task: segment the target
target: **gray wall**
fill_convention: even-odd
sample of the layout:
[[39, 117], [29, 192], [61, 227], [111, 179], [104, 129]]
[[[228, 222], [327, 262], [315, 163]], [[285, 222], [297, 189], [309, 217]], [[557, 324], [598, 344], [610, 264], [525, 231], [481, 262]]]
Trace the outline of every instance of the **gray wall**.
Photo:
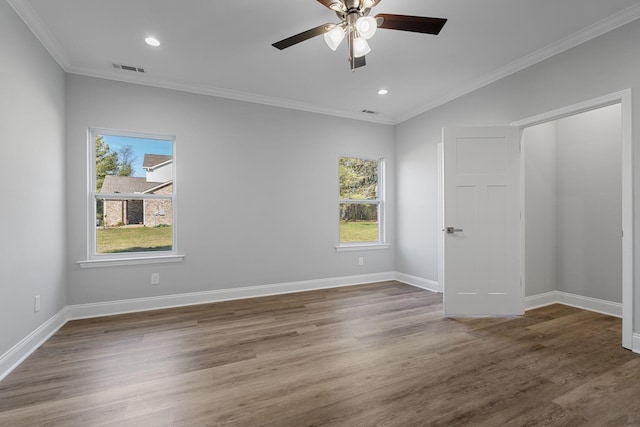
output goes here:
[[617, 104], [525, 129], [523, 140], [525, 157], [526, 279], [526, 296], [555, 290], [621, 303], [621, 263], [622, 251], [620, 231], [622, 227], [621, 194], [621, 107]]
[[622, 302], [622, 251], [621, 232], [622, 228], [621, 191], [621, 113], [620, 104], [562, 119], [557, 122], [557, 230], [558, 270], [557, 282], [558, 290], [614, 302]]
[[[0, 356], [7, 351], [66, 306], [65, 193], [64, 124], [64, 73], [6, 2], [0, 3], [0, 56], [3, 60], [0, 69], [0, 180], [3, 192], [0, 213], [0, 234], [2, 241], [0, 248]], [[34, 295], [41, 295], [41, 311], [34, 313]]]
[[[633, 89], [633, 111], [640, 111], [640, 42], [640, 21], [636, 21], [608, 33], [405, 122], [396, 127], [397, 211], [397, 228], [396, 271], [432, 280], [437, 280], [437, 196], [436, 145], [440, 140], [442, 126], [464, 126], [507, 125], [512, 122], [628, 88]], [[635, 289], [635, 331], [640, 330], [640, 289]], [[640, 210], [640, 174], [635, 172], [634, 210]], [[635, 165], [640, 165], [640, 132], [635, 131], [633, 138]], [[640, 130], [640, 115], [636, 113], [633, 118], [633, 129]], [[634, 241], [640, 240], [640, 225], [636, 220]], [[635, 270], [640, 271], [640, 251], [634, 261]]]
[[[388, 186], [386, 210], [390, 226], [387, 230], [388, 241], [394, 246], [394, 144], [393, 127], [193, 94], [74, 75], [67, 75], [67, 125], [69, 304], [87, 303], [296, 281], [394, 271], [394, 249], [336, 253], [335, 246], [338, 241], [338, 157], [344, 154], [386, 158]], [[186, 255], [184, 262], [174, 264], [80, 269], [75, 262], [86, 258], [87, 226], [87, 127], [95, 127], [176, 136], [176, 149], [178, 250]], [[151, 272], [160, 272], [161, 286], [150, 286]], [[364, 266], [358, 266], [358, 256], [365, 256]]]
[[[0, 2], [0, 58], [11, 58], [0, 67], [0, 132], [3, 166], [0, 171], [5, 193], [0, 225], [4, 243], [0, 257], [0, 325], [0, 347], [1, 355], [66, 305], [273, 283], [393, 271], [437, 281], [437, 147], [443, 126], [501, 125], [626, 88], [634, 88], [634, 111], [640, 111], [640, 21], [632, 23], [394, 127], [72, 75], [66, 76], [5, 2]], [[88, 126], [177, 136], [179, 248], [186, 256], [184, 263], [80, 270], [75, 261], [86, 258], [86, 167], [87, 149], [86, 130]], [[342, 154], [386, 157], [388, 170], [388, 234], [392, 250], [336, 253], [337, 229], [337, 158]], [[640, 330], [640, 290], [636, 290], [635, 331]], [[149, 283], [151, 272], [161, 272], [161, 285], [153, 288]], [[42, 295], [42, 311], [33, 314], [33, 295]], [[640, 183], [635, 182], [635, 210], [640, 209]], [[634, 149], [634, 163], [640, 166], [640, 150]], [[640, 115], [634, 114], [634, 129], [640, 129]], [[357, 257], [365, 255], [365, 266], [357, 266]], [[638, 147], [640, 132], [635, 133], [634, 146]], [[635, 259], [636, 269], [640, 268], [640, 252]], [[640, 237], [640, 226], [636, 223], [636, 242]]]
[[525, 295], [529, 296], [557, 290], [557, 248], [556, 237], [557, 209], [556, 146], [556, 122], [551, 122], [527, 128], [523, 133], [524, 175], [525, 245]]

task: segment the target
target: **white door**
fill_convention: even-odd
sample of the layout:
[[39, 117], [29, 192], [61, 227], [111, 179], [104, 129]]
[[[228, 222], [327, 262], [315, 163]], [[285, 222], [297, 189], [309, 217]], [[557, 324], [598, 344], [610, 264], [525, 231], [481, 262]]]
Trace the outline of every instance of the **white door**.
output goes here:
[[443, 128], [444, 158], [444, 312], [445, 316], [458, 315], [519, 315], [524, 313], [524, 300], [520, 274], [520, 128], [512, 127], [482, 127], [478, 128]]

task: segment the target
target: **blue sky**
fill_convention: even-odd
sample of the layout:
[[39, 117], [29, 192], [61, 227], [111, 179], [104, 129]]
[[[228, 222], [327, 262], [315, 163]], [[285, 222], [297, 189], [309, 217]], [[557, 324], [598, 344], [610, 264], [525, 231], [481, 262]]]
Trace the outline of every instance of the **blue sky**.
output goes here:
[[134, 176], [141, 177], [145, 177], [145, 172], [142, 168], [143, 159], [145, 154], [153, 154], [172, 155], [172, 142], [154, 139], [135, 138], [122, 136], [102, 135], [104, 140], [109, 146], [112, 151], [118, 151], [121, 147], [129, 145], [133, 148], [135, 158], [133, 162]]

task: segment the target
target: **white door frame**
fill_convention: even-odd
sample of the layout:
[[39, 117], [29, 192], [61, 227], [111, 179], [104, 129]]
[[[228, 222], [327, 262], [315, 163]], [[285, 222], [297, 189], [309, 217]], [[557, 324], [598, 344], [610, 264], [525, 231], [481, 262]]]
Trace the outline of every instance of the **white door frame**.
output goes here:
[[[623, 234], [622, 239], [622, 346], [628, 349], [633, 349], [633, 301], [634, 253], [633, 238], [634, 234], [633, 219], [633, 167], [632, 144], [632, 117], [631, 88], [565, 107], [511, 123], [512, 126], [520, 127], [521, 133], [524, 128], [574, 115], [606, 106], [617, 104], [621, 104], [622, 128], [622, 227]], [[524, 221], [521, 221], [521, 238], [522, 252], [524, 249]], [[526, 290], [524, 271], [524, 255], [521, 259], [522, 267], [521, 271], [523, 284]], [[521, 197], [521, 212], [524, 212], [524, 197]], [[521, 168], [521, 179], [525, 169]], [[521, 151], [521, 161], [524, 156]]]

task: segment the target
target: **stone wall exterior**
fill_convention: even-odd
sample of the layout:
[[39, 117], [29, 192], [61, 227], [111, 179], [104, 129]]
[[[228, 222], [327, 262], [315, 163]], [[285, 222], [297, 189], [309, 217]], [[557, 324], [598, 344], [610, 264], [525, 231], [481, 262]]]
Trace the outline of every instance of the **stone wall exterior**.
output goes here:
[[[144, 200], [144, 225], [150, 227], [161, 225], [173, 225], [173, 218], [172, 200]], [[173, 193], [173, 184], [168, 185], [163, 187], [154, 192], [154, 194], [158, 194], [169, 195]]]
[[[153, 227], [159, 225], [172, 225], [173, 221], [172, 200], [104, 200], [104, 210], [103, 225], [108, 226], [136, 225], [140, 224], [149, 227]], [[170, 184], [157, 190], [153, 194], [172, 195], [174, 185]]]
[[104, 200], [104, 225], [109, 226], [130, 225], [143, 223], [143, 216], [144, 208], [142, 200]]

